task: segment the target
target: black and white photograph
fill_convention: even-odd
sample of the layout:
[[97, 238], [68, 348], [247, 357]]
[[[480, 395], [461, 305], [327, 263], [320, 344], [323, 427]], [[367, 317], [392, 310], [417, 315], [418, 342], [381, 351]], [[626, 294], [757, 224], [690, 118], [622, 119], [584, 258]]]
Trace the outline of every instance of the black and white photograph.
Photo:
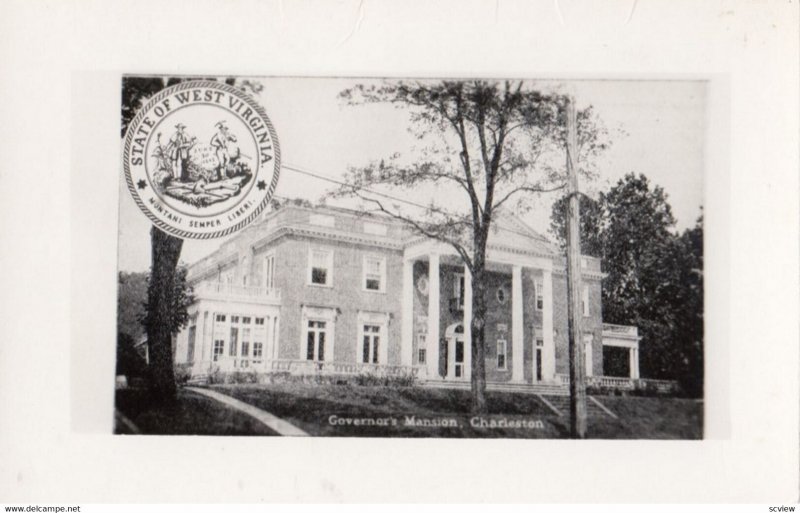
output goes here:
[[124, 151], [120, 198], [115, 433], [164, 434], [404, 437], [703, 439], [704, 395], [703, 195], [706, 82], [702, 80], [427, 79], [126, 76], [121, 80]]
[[796, 0], [550, 0], [115, 0], [6, 0], [0, 3], [0, 320], [0, 510], [36, 513], [159, 511], [394, 511], [409, 503], [418, 512], [692, 510], [789, 513], [800, 504], [800, 7]]

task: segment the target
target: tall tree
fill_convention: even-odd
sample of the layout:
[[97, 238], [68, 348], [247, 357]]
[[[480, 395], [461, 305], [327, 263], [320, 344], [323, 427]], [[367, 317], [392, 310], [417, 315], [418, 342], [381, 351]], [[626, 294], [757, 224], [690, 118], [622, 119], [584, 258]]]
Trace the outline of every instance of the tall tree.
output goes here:
[[[680, 235], [675, 232], [675, 221], [667, 196], [662, 188], [651, 183], [645, 175], [626, 174], [609, 190], [600, 194], [596, 202], [585, 199], [589, 215], [583, 218], [582, 235], [595, 249], [595, 256], [602, 258], [604, 271], [609, 275], [604, 279], [602, 301], [604, 320], [613, 323], [637, 325], [642, 336], [640, 365], [643, 376], [653, 378], [678, 379], [687, 393], [702, 395], [703, 367], [703, 245], [702, 216], [696, 226]], [[551, 229], [563, 245], [564, 222], [563, 200], [553, 206]]]
[[[177, 277], [177, 268], [183, 241], [153, 226], [151, 230], [151, 245], [152, 251], [151, 274], [148, 290], [148, 306], [146, 328], [150, 358], [152, 391], [155, 398], [168, 401], [174, 399], [176, 390], [173, 365], [172, 344], [172, 328], [175, 324], [170, 324], [174, 313], [171, 309], [176, 305], [175, 288]], [[191, 78], [131, 77], [125, 76], [122, 83], [121, 125], [123, 138], [128, 126], [135, 116], [139, 108], [143, 106], [149, 98], [161, 90]], [[260, 84], [245, 81], [237, 85], [234, 78], [225, 78], [225, 83], [256, 93], [260, 91]]]
[[[501, 83], [478, 81], [392, 82], [378, 86], [362, 84], [342, 92], [339, 96], [351, 105], [388, 104], [409, 111], [410, 130], [424, 146], [410, 161], [397, 153], [379, 161], [349, 170], [344, 184], [333, 195], [357, 196], [377, 211], [403, 221], [412, 231], [450, 245], [460, 257], [472, 278], [473, 289], [471, 326], [472, 354], [471, 384], [473, 412], [486, 412], [485, 347], [484, 332], [487, 308], [487, 244], [494, 217], [502, 208], [524, 209], [530, 205], [531, 195], [559, 190], [564, 187], [565, 97], [535, 90], [522, 81]], [[590, 157], [605, 148], [604, 131], [588, 108], [578, 114], [580, 150], [585, 162], [591, 162]], [[426, 188], [436, 191], [436, 197], [446, 197], [448, 201], [412, 206], [392, 199], [385, 192], [392, 189], [413, 190], [416, 198], [423, 196]], [[593, 169], [587, 164], [580, 169], [588, 177]]]
[[[600, 202], [582, 194], [579, 201], [581, 252], [586, 255], [597, 257], [602, 257], [602, 247], [601, 234], [603, 218], [603, 214]], [[566, 210], [568, 203], [568, 198], [566, 195], [559, 198], [553, 205], [552, 209], [550, 230], [558, 242], [562, 250], [565, 250], [567, 237], [566, 216]]]

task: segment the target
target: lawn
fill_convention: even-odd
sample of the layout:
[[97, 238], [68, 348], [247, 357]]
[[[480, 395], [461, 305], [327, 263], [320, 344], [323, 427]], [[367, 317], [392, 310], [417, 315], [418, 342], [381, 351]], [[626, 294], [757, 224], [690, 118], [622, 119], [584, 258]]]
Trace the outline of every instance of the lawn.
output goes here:
[[[462, 390], [430, 389], [416, 387], [397, 387], [340, 385], [324, 386], [296, 383], [277, 383], [256, 385], [216, 385], [211, 388], [258, 407], [286, 420], [315, 436], [429, 437], [494, 437], [559, 438], [566, 435], [566, 428], [548, 408], [533, 395], [488, 392], [489, 415], [485, 416], [486, 423], [504, 418], [508, 422], [532, 422], [536, 424], [505, 428], [473, 427], [471, 423], [469, 391]], [[361, 419], [360, 425], [348, 424], [346, 419]], [[412, 416], [416, 423], [429, 425], [408, 425], [407, 420]], [[342, 424], [331, 423], [332, 416]], [[458, 423], [457, 427], [447, 426], [452, 422]]]
[[[568, 411], [562, 409], [564, 416], [557, 416], [534, 394], [503, 392], [488, 392], [489, 413], [484, 420], [535, 421], [538, 425], [530, 427], [476, 427], [470, 411], [470, 391], [408, 387], [336, 385], [324, 386], [301, 383], [275, 383], [254, 385], [216, 385], [212, 388], [267, 411], [284, 419], [315, 436], [436, 437], [567, 438], [569, 431]], [[589, 405], [589, 438], [654, 439], [702, 439], [702, 403], [688, 399], [669, 398], [598, 396], [599, 400], [620, 418], [615, 419]], [[457, 427], [442, 425], [408, 425], [406, 419], [412, 416], [415, 420], [428, 419], [433, 423], [447, 419], [457, 422]], [[361, 419], [360, 425], [355, 425], [354, 419]]]
[[[179, 391], [176, 402], [168, 404], [154, 404], [143, 389], [124, 389], [116, 391], [115, 408], [128, 418], [144, 434], [179, 435], [183, 434], [206, 435], [234, 435], [267, 436], [276, 434], [265, 426], [251, 417], [204, 396], [185, 390]], [[119, 434], [129, 432], [122, 426], [117, 426], [114, 432]]]

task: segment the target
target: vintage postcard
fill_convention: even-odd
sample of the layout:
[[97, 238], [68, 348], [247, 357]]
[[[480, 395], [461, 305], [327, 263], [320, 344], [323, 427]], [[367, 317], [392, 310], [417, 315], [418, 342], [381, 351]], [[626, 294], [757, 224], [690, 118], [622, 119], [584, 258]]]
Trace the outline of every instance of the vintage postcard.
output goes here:
[[583, 438], [700, 439], [704, 433], [703, 211], [707, 86], [704, 80], [623, 80], [216, 77], [126, 75], [121, 78], [121, 144], [116, 384], [114, 432], [124, 434], [265, 435], [363, 437]]

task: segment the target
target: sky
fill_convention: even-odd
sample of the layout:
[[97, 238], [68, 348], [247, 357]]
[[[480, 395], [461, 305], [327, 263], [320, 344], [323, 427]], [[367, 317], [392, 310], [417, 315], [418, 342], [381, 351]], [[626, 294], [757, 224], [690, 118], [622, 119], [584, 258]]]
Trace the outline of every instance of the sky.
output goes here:
[[[664, 188], [680, 230], [693, 226], [701, 212], [704, 190], [704, 156], [706, 116], [706, 85], [703, 81], [536, 80], [543, 89], [554, 88], [573, 93], [579, 110], [592, 104], [597, 115], [612, 133], [612, 146], [596, 161], [600, 177], [594, 183], [585, 185], [587, 191], [607, 190], [628, 172], [643, 173], [655, 184]], [[408, 133], [408, 112], [388, 105], [348, 106], [338, 98], [339, 92], [358, 83], [381, 82], [372, 79], [282, 78], [257, 79], [265, 86], [257, 99], [264, 107], [278, 134], [282, 163], [339, 180], [350, 166], [363, 165], [399, 152], [409, 154], [417, 141]], [[123, 271], [146, 271], [150, 265], [150, 222], [132, 200], [120, 169], [119, 252], [119, 269]], [[333, 185], [283, 168], [275, 196], [305, 198], [315, 203]], [[524, 221], [548, 237], [550, 210], [555, 193], [535, 198], [535, 208], [524, 216]], [[209, 241], [185, 240], [180, 260], [193, 263], [215, 250], [225, 239]]]

